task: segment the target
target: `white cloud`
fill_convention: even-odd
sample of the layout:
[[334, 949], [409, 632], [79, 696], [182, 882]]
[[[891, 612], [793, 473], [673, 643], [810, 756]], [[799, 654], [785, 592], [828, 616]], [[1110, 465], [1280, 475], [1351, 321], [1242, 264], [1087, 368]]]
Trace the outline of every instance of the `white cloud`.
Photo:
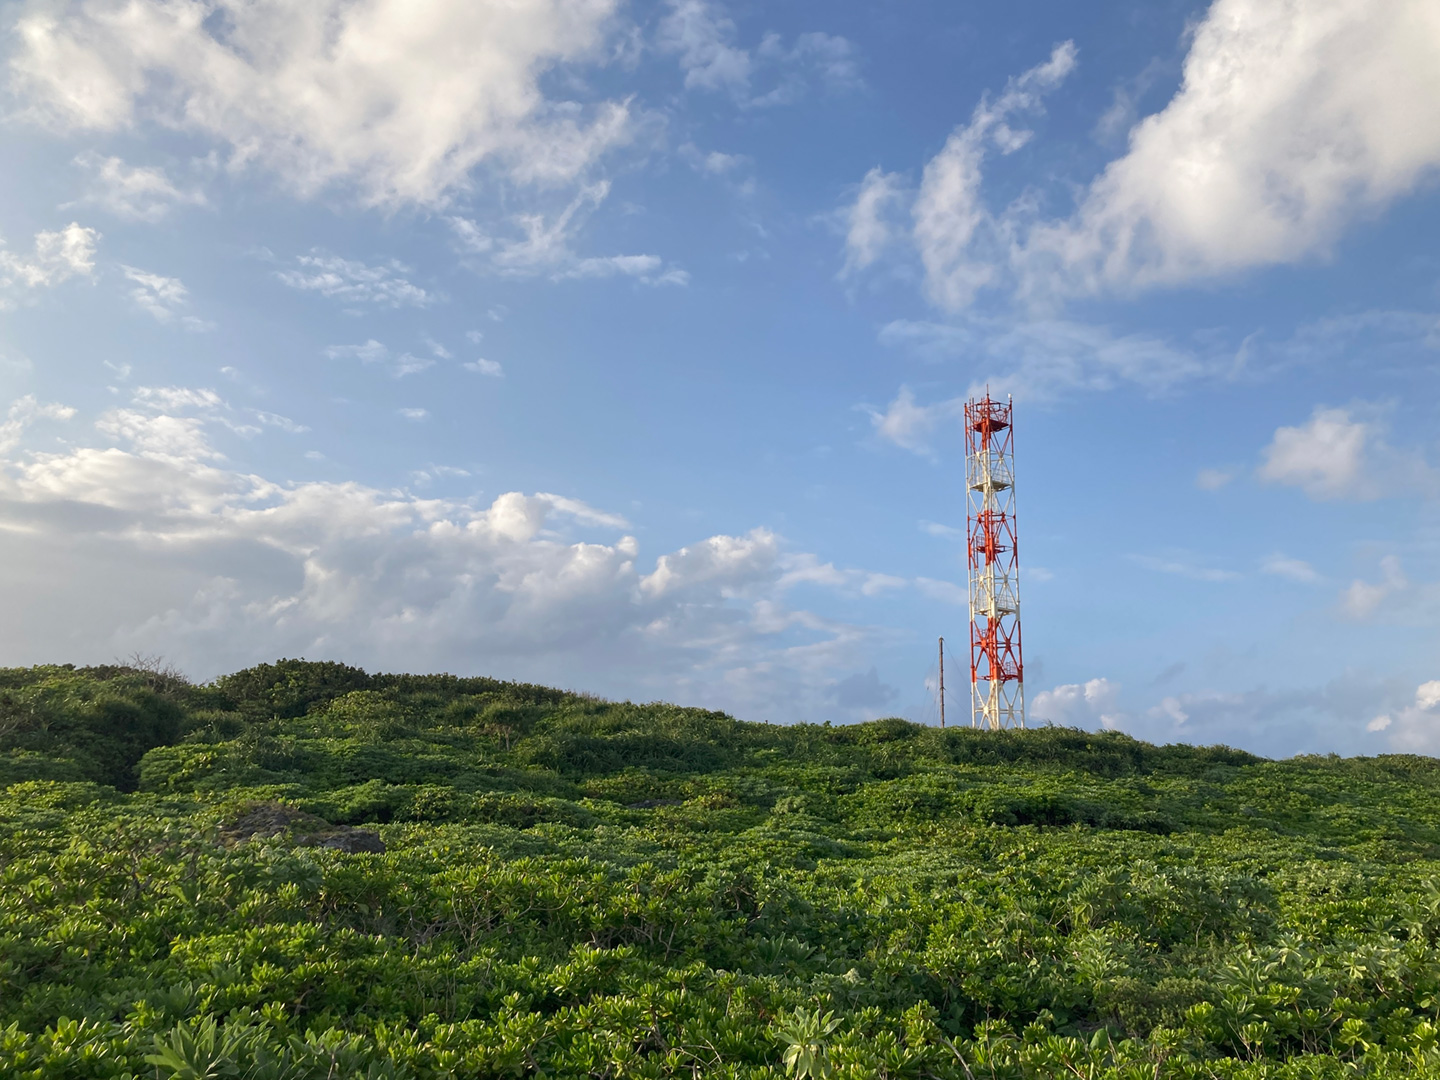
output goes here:
[[21, 664], [56, 658], [101, 661], [139, 649], [160, 653], [201, 678], [279, 655], [339, 658], [375, 668], [491, 673], [644, 698], [659, 697], [730, 709], [750, 718], [786, 721], [860, 716], [836, 705], [836, 682], [868, 666], [875, 632], [786, 605], [782, 580], [791, 569], [817, 560], [785, 551], [776, 535], [763, 530], [704, 539], [644, 565], [624, 518], [562, 495], [505, 493], [485, 505], [382, 491], [351, 482], [283, 485], [221, 466], [192, 419], [132, 409], [109, 414], [101, 427], [118, 445], [27, 455], [0, 468], [0, 580], [12, 618], [0, 622], [0, 655]]
[[473, 361], [462, 364], [465, 369], [477, 372], [483, 375], [498, 378], [504, 378], [503, 366], [499, 362], [482, 358], [478, 358]]
[[930, 599], [960, 607], [967, 607], [969, 602], [967, 586], [950, 581], [925, 577], [916, 577], [915, 584], [921, 594]]
[[583, 187], [566, 206], [550, 218], [540, 212], [517, 215], [512, 221], [522, 235], [496, 238], [485, 233], [475, 222], [457, 216], [448, 219], [463, 251], [482, 257], [484, 265], [505, 276], [519, 278], [546, 276], [553, 280], [629, 277], [648, 285], [686, 285], [690, 277], [685, 270], [664, 266], [662, 258], [652, 255], [580, 256], [571, 246], [574, 236], [590, 213], [608, 197], [611, 187], [607, 180]]
[[1118, 727], [1125, 719], [1118, 709], [1119, 685], [1103, 677], [1092, 679], [1082, 684], [1065, 684], [1035, 694], [1027, 707], [1027, 713], [1033, 722], [1049, 722], [1057, 725], [1085, 727], [1098, 723], [1107, 728]]
[[125, 276], [134, 286], [130, 292], [131, 299], [137, 306], [160, 322], [167, 324], [177, 320], [188, 330], [202, 332], [214, 329], [214, 323], [189, 315], [179, 314], [189, 303], [188, 290], [179, 279], [148, 272], [132, 266], [122, 265], [121, 269]]
[[1357, 419], [1350, 409], [1317, 407], [1306, 425], [1278, 428], [1271, 442], [1262, 452], [1263, 460], [1256, 474], [1265, 481], [1299, 487], [1314, 500], [1344, 499], [1371, 500], [1406, 491], [1435, 491], [1440, 477], [1417, 453], [1399, 451], [1386, 444], [1376, 421]]
[[878, 337], [883, 345], [903, 348], [932, 363], [961, 358], [975, 374], [965, 394], [927, 404], [918, 403], [912, 390], [904, 385], [884, 412], [869, 408], [876, 436], [919, 454], [931, 455], [933, 437], [946, 425], [963, 416], [965, 400], [982, 392], [1029, 401], [1048, 401], [1076, 391], [1100, 391], [1128, 382], [1158, 395], [1185, 381], [1213, 376], [1229, 361], [1198, 355], [1143, 334], [1116, 336], [1103, 327], [1050, 318], [1020, 320], [962, 314], [945, 323], [896, 319], [882, 328]]
[[1393, 750], [1434, 755], [1440, 748], [1440, 680], [1433, 680], [1422, 684], [1416, 690], [1413, 702], [1389, 713], [1377, 716], [1365, 726], [1369, 732], [1385, 732]]
[[964, 399], [956, 398], [927, 405], [918, 404], [909, 386], [902, 386], [896, 397], [883, 412], [869, 409], [874, 434], [879, 438], [916, 453], [928, 455], [931, 451], [931, 438], [942, 426], [963, 416]]
[[976, 107], [969, 122], [953, 131], [942, 150], [926, 165], [914, 207], [914, 240], [926, 274], [927, 291], [933, 301], [948, 311], [967, 307], [977, 291], [992, 280], [1002, 238], [997, 234], [996, 223], [983, 203], [981, 166], [992, 145], [1005, 155], [1019, 149], [1030, 138], [1030, 132], [1011, 128], [1008, 121], [1015, 113], [1039, 111], [1044, 94], [1056, 88], [1076, 65], [1077, 49], [1068, 41], [1056, 46], [1048, 60], [1011, 80], [997, 101], [992, 102], [987, 94]]
[[[1177, 740], [1202, 745], [1225, 744], [1279, 757], [1312, 752], [1375, 753], [1374, 742], [1363, 733], [1367, 722], [1375, 717], [1377, 704], [1394, 700], [1398, 692], [1408, 699], [1414, 691], [1405, 690], [1393, 680], [1380, 682], [1348, 673], [1321, 686], [1224, 692], [1208, 689], [1166, 695], [1148, 707], [1125, 716], [1116, 726], [1140, 738], [1158, 742]], [[1186, 665], [1178, 664], [1173, 670], [1183, 671]]]
[[812, 65], [830, 89], [845, 89], [863, 86], [855, 45], [843, 37], [822, 32], [808, 32], [798, 35], [794, 46], [788, 50], [783, 49], [778, 35], [768, 34], [758, 50], [762, 56], [777, 56], [791, 63]]
[[1440, 680], [1433, 680], [1418, 686], [1416, 694], [1416, 706], [1423, 709], [1434, 709], [1440, 706]]
[[205, 206], [208, 202], [199, 189], [185, 190], [177, 187], [169, 178], [163, 168], [156, 166], [130, 166], [120, 158], [88, 151], [77, 156], [74, 162], [92, 175], [83, 201], [98, 206], [123, 219], [153, 223], [160, 221], [177, 205]]
[[1235, 477], [1235, 471], [1230, 469], [1208, 468], [1203, 468], [1196, 474], [1195, 483], [1200, 490], [1211, 491], [1220, 490], [1229, 484]]
[[941, 538], [958, 541], [966, 540], [966, 531], [962, 528], [923, 520], [918, 524], [921, 530], [929, 535]]
[[1261, 565], [1261, 572], [1303, 584], [1316, 584], [1323, 580], [1322, 576], [1306, 561], [1289, 557], [1276, 553], [1266, 558]]
[[273, 170], [294, 190], [307, 197], [334, 183], [352, 184], [369, 204], [440, 203], [484, 162], [523, 182], [570, 182], [630, 134], [629, 110], [625, 102], [552, 101], [540, 88], [546, 72], [601, 58], [616, 6], [613, 0], [523, 0], [500, 2], [380, 0], [359, 5], [339, 0], [281, 0], [263, 5], [232, 0], [74, 0], [30, 9], [15, 25], [20, 44], [10, 63], [12, 82], [32, 118], [63, 130], [117, 131], [144, 123], [199, 134], [229, 146], [231, 169], [255, 163]]
[[417, 357], [407, 352], [396, 356], [382, 343], [374, 339], [368, 339], [365, 343], [350, 345], [333, 345], [326, 348], [323, 353], [330, 359], [352, 358], [360, 360], [364, 366], [381, 366], [397, 379], [426, 370], [435, 365], [436, 361], [429, 357]]
[[1367, 476], [1364, 466], [1366, 445], [1372, 434], [1367, 424], [1354, 420], [1344, 409], [1317, 409], [1308, 423], [1300, 427], [1282, 427], [1277, 430], [1271, 444], [1262, 452], [1264, 460], [1258, 471], [1260, 479], [1301, 487], [1313, 498], [1325, 499], [1346, 496], [1373, 498], [1379, 494], [1377, 477]]
[[173, 461], [221, 461], [226, 456], [211, 444], [209, 430], [217, 426], [246, 439], [259, 435], [267, 428], [294, 434], [309, 432], [309, 428], [283, 415], [253, 408], [237, 411], [213, 389], [175, 386], [138, 386], [131, 392], [130, 407], [114, 409], [104, 413], [95, 423], [98, 431], [146, 456]]
[[20, 256], [0, 246], [0, 311], [9, 305], [11, 295], [20, 290], [53, 287], [74, 276], [89, 276], [94, 270], [96, 247], [100, 234], [94, 229], [73, 222], [58, 231], [41, 231], [35, 235], [33, 256]]
[[301, 434], [310, 431], [310, 427], [298, 423], [286, 416], [252, 408], [248, 413], [261, 424], [267, 427], [273, 427], [290, 434]]
[[29, 357], [21, 353], [0, 350], [0, 374], [9, 374], [13, 375], [26, 374], [32, 371], [34, 366]]
[[70, 420], [75, 414], [74, 408], [56, 403], [41, 403], [32, 395], [26, 395], [13, 402], [7, 411], [5, 420], [0, 423], [0, 453], [8, 453], [19, 443], [27, 428], [38, 419]]
[[1188, 380], [1212, 377], [1229, 365], [1229, 359], [1192, 353], [1151, 335], [1137, 333], [1117, 335], [1103, 326], [1056, 318], [1011, 318], [961, 314], [944, 323], [896, 319], [881, 329], [879, 339], [883, 345], [905, 348], [932, 362], [962, 358], [976, 375], [969, 386], [969, 394], [986, 387], [994, 393], [1012, 395], [1019, 400], [1049, 400], [1071, 392], [1105, 390], [1127, 382], [1159, 395]]
[[224, 456], [212, 446], [204, 430], [207, 419], [200, 417], [178, 417], [166, 414], [157, 415], [130, 409], [117, 409], [104, 414], [96, 423], [97, 430], [131, 446], [140, 454], [159, 460], [186, 462], [209, 460], [222, 460]]
[[208, 411], [224, 408], [226, 403], [214, 390], [206, 388], [164, 387], [142, 387], [135, 388], [133, 396], [134, 403], [164, 412], [172, 412], [188, 409]]
[[1201, 565], [1182, 554], [1163, 557], [1136, 555], [1130, 556], [1131, 560], [1144, 568], [1154, 571], [1206, 582], [1221, 583], [1239, 580], [1242, 576], [1237, 572]]
[[424, 408], [418, 407], [402, 407], [397, 410], [399, 415], [408, 420], [419, 422], [428, 419], [430, 415], [428, 411]]
[[679, 149], [680, 153], [690, 164], [695, 171], [712, 176], [723, 176], [750, 164], [750, 158], [744, 155], [726, 153], [718, 151], [703, 152], [692, 143], [685, 143]]
[[[767, 33], [753, 51], [735, 44], [736, 30], [734, 22], [709, 0], [668, 0], [669, 12], [660, 22], [656, 41], [660, 51], [675, 55], [685, 75], [685, 88], [728, 92], [737, 104], [751, 108], [790, 104], [804, 96], [814, 81], [831, 90], [844, 90], [862, 85], [854, 45], [845, 38], [821, 32], [801, 33], [788, 48], [778, 33]], [[757, 95], [751, 90], [754, 79], [762, 70], [776, 78], [772, 89]]]
[[679, 594], [700, 586], [723, 593], [765, 576], [778, 565], [780, 544], [774, 534], [764, 529], [756, 529], [744, 537], [718, 536], [660, 557], [653, 572], [639, 580], [639, 587], [644, 594], [654, 597]]
[[1038, 109], [1040, 99], [1073, 65], [1073, 51], [1015, 79], [994, 104], [987, 97], [928, 164], [915, 206], [914, 240], [931, 301], [950, 312], [966, 308], [981, 289], [1004, 286], [1042, 306], [1070, 296], [1129, 292], [1233, 275], [1248, 269], [1325, 256], [1345, 229], [1428, 183], [1440, 163], [1440, 53], [1440, 11], [1431, 0], [1326, 0], [1281, 4], [1258, 0], [1216, 0], [1192, 33], [1181, 86], [1165, 108], [1130, 128], [1127, 150], [1081, 191], [1073, 214], [1050, 219], [1041, 218], [1042, 192], [1030, 191], [999, 211], [985, 200], [983, 164], [992, 149], [1012, 153], [1030, 134], [1008, 128], [1010, 114]]
[[1047, 274], [1040, 262], [1054, 260], [1070, 289], [1128, 288], [1187, 281], [1324, 253], [1347, 224], [1413, 190], [1440, 161], [1440, 115], [1430, 104], [1440, 98], [1440, 11], [1428, 0], [1328, 0], [1278, 5], [1259, 0], [1216, 0], [1194, 33], [1180, 89], [1165, 109], [1131, 129], [1128, 150], [1093, 183], [1072, 220], [1037, 227], [1027, 240], [1033, 273]]
[[296, 258], [299, 269], [276, 271], [275, 276], [283, 283], [298, 290], [319, 292], [323, 296], [349, 302], [396, 308], [404, 306], [427, 307], [444, 298], [412, 283], [404, 275], [411, 273], [411, 268], [395, 260], [375, 266], [317, 251]]
[[877, 166], [869, 171], [863, 179], [855, 200], [844, 213], [846, 229], [846, 259], [839, 276], [847, 277], [873, 264], [897, 237], [891, 214], [901, 201], [903, 191], [901, 179], [897, 174], [887, 173]]
[[412, 470], [410, 474], [411, 479], [415, 486], [423, 488], [429, 486], [439, 479], [452, 478], [468, 478], [472, 475], [470, 471], [459, 467], [431, 464], [422, 469]]
[[658, 42], [661, 49], [678, 55], [687, 87], [713, 90], [727, 89], [740, 95], [749, 91], [752, 63], [748, 51], [729, 44], [735, 33], [734, 23], [705, 0], [669, 0], [670, 11], [659, 25]]
[[1132, 127], [1137, 119], [1138, 102], [1164, 72], [1166, 65], [1158, 59], [1153, 59], [1133, 78], [1124, 81], [1115, 87], [1110, 107], [1103, 113], [1095, 125], [1094, 134], [1099, 141], [1109, 143], [1121, 140]]
[[1341, 595], [1341, 610], [1347, 617], [1358, 620], [1368, 620], [1377, 615], [1382, 607], [1394, 598], [1408, 592], [1410, 585], [1398, 558], [1392, 555], [1383, 556], [1379, 565], [1381, 579], [1377, 582], [1368, 582], [1356, 579]]
[[776, 583], [778, 589], [783, 590], [802, 585], [816, 585], [831, 589], [855, 593], [868, 597], [878, 596], [890, 591], [907, 587], [911, 584], [907, 579], [887, 574], [840, 568], [829, 562], [823, 562], [811, 554], [784, 555], [779, 562], [785, 570]]

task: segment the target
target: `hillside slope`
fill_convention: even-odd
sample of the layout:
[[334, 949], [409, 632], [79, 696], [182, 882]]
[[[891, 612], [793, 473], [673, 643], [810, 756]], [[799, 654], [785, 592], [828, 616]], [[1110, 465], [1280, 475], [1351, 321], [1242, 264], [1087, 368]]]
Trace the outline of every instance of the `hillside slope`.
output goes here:
[[943, 731], [889, 719], [847, 728], [755, 725], [703, 710], [604, 702], [547, 688], [449, 676], [370, 675], [342, 665], [279, 661], [196, 687], [160, 672], [56, 667], [0, 671], [0, 1075], [22, 1077], [776, 1077], [790, 1075], [942, 1077], [1440, 1076], [1440, 762], [1418, 757], [1261, 759], [1228, 748], [1154, 747], [1115, 733]]

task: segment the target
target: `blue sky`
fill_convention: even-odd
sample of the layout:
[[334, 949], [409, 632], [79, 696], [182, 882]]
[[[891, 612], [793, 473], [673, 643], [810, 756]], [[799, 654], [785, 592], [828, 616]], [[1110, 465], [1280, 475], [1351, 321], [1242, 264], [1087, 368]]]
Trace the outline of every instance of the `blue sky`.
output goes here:
[[[1440, 108], [1440, 10], [1426, 0], [1007, 5], [434, 0], [94, 0], [5, 4], [0, 253], [0, 664], [162, 655], [198, 679], [283, 655], [544, 681], [619, 697], [677, 700], [777, 722], [902, 715], [933, 722], [934, 638], [965, 639], [961, 401], [983, 387], [1014, 395], [1027, 688], [1031, 718], [1286, 754], [1440, 748]], [[964, 688], [961, 647], [946, 681]]]

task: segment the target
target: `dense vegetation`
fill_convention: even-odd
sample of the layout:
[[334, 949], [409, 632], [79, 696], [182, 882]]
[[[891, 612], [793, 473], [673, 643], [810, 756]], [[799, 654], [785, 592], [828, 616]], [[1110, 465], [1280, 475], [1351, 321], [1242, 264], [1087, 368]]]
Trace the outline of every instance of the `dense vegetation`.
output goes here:
[[754, 725], [702, 710], [611, 703], [535, 686], [441, 676], [372, 676], [344, 665], [280, 661], [196, 687], [160, 669], [51, 667], [0, 671], [0, 1077], [777, 1077], [1440, 1077], [1440, 767], [1419, 757], [1258, 759], [1226, 748], [1153, 747], [1122, 736], [1055, 729], [989, 734], [880, 721], [851, 727]]

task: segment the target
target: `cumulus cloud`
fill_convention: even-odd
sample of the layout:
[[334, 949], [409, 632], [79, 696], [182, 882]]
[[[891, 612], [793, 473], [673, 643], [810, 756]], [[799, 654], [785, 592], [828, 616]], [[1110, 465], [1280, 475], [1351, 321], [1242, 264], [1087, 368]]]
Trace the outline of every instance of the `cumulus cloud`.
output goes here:
[[991, 152], [1012, 153], [1028, 140], [1029, 132], [1010, 128], [1012, 116], [1038, 110], [1042, 99], [1074, 66], [1074, 49], [1063, 45], [1048, 62], [1016, 78], [996, 101], [986, 97], [928, 164], [914, 206], [913, 244], [925, 272], [926, 293], [937, 306], [953, 312], [968, 307], [982, 288], [1003, 287], [1042, 305], [1070, 297], [1182, 284], [1325, 255], [1348, 226], [1381, 210], [1434, 177], [1440, 160], [1440, 71], [1440, 10], [1428, 0], [1326, 0], [1282, 5], [1256, 0], [1216, 0], [1192, 33], [1181, 86], [1164, 108], [1130, 127], [1127, 149], [1082, 190], [1069, 216], [1042, 218], [1043, 195], [1032, 191], [997, 211], [984, 196], [984, 163]]
[[74, 163], [91, 174], [83, 201], [98, 206], [123, 219], [151, 223], [159, 222], [177, 205], [205, 206], [208, 201], [199, 189], [182, 189], [172, 182], [163, 168], [156, 166], [130, 166], [121, 158], [88, 151], [77, 156]]
[[1097, 723], [1106, 728], [1115, 728], [1123, 722], [1124, 717], [1118, 708], [1119, 685], [1101, 676], [1082, 683], [1061, 685], [1035, 694], [1027, 708], [1027, 713], [1035, 721], [1065, 726], [1090, 727]]
[[428, 307], [443, 298], [409, 281], [405, 275], [412, 273], [411, 268], [396, 260], [390, 260], [374, 267], [360, 261], [347, 259], [317, 250], [295, 258], [296, 268], [276, 271], [275, 276], [284, 284], [300, 291], [311, 291], [352, 304], [365, 304], [388, 308], [413, 307]]
[[0, 309], [10, 306], [13, 297], [29, 290], [52, 287], [76, 276], [88, 276], [94, 271], [96, 247], [100, 234], [94, 229], [72, 222], [61, 230], [38, 232], [34, 239], [33, 256], [19, 255], [0, 246]]
[[1384, 734], [1393, 750], [1434, 755], [1440, 748], [1440, 680], [1432, 680], [1422, 684], [1416, 689], [1413, 701], [1394, 711], [1375, 716], [1367, 725], [1367, 731]]
[[1308, 422], [1299, 426], [1283, 426], [1277, 429], [1271, 443], [1264, 449], [1257, 475], [1264, 481], [1298, 487], [1315, 500], [1371, 500], [1408, 491], [1435, 491], [1440, 477], [1417, 453], [1396, 450], [1385, 442], [1378, 422], [1358, 417], [1349, 409], [1317, 407]]
[[[200, 677], [281, 655], [340, 658], [374, 667], [492, 673], [647, 697], [661, 696], [730, 708], [743, 715], [781, 721], [862, 715], [875, 688], [844, 681], [862, 669], [872, 630], [824, 618], [785, 603], [784, 575], [805, 561], [766, 530], [704, 539], [645, 563], [623, 517], [556, 494], [503, 493], [482, 504], [384, 491], [353, 482], [282, 484], [226, 466], [205, 438], [200, 417], [167, 413], [217, 408], [205, 393], [154, 387], [137, 404], [101, 418], [102, 445], [12, 457], [0, 470], [0, 581], [13, 617], [0, 625], [0, 650], [13, 661], [106, 659], [139, 649], [160, 652]], [[15, 417], [36, 411], [32, 402], [16, 404]]]
[[1032, 270], [1043, 274], [1051, 260], [1073, 289], [1128, 288], [1188, 281], [1322, 254], [1347, 224], [1411, 191], [1440, 163], [1440, 115], [1428, 104], [1440, 97], [1440, 11], [1426, 0], [1332, 0], [1278, 5], [1256, 0], [1217, 0], [1194, 32], [1179, 91], [1164, 109], [1131, 129], [1128, 150], [1091, 185], [1073, 219], [1038, 226], [1027, 239]]
[[521, 0], [511, 3], [458, 0], [383, 0], [359, 5], [340, 0], [283, 0], [261, 5], [235, 0], [69, 0], [32, 8], [16, 24], [19, 47], [10, 60], [11, 81], [33, 119], [62, 130], [116, 131], [146, 123], [196, 134], [228, 146], [232, 169], [255, 163], [272, 170], [300, 195], [312, 195], [334, 183], [349, 184], [370, 204], [441, 203], [482, 163], [492, 164], [517, 181], [540, 184], [571, 181], [630, 134], [630, 110], [624, 101], [553, 101], [540, 87], [547, 73], [599, 58], [614, 18], [615, 0]]

